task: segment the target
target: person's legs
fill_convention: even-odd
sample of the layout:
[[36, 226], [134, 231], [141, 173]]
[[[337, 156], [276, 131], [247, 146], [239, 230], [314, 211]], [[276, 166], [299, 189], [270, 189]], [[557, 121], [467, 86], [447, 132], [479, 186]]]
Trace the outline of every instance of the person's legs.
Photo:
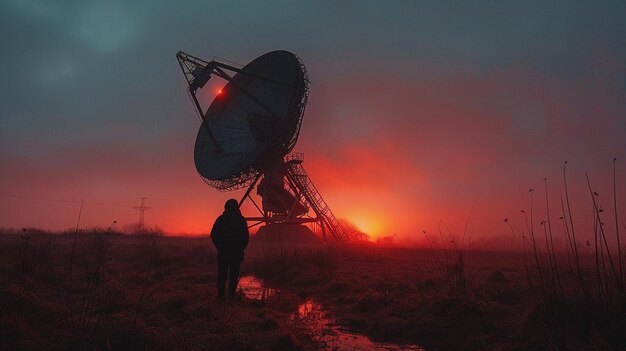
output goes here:
[[241, 262], [239, 260], [235, 259], [236, 260], [231, 260], [229, 263], [229, 296], [233, 299], [236, 293], [236, 290], [239, 279], [240, 265]]
[[218, 256], [218, 276], [217, 287], [218, 297], [222, 298], [224, 296], [228, 270], [228, 261], [224, 257], [220, 257], [219, 253]]

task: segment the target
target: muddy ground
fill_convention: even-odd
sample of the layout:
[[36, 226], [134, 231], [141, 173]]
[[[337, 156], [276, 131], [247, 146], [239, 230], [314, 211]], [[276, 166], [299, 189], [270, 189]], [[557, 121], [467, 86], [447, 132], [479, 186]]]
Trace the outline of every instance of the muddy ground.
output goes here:
[[[242, 269], [242, 276], [253, 276], [277, 293], [255, 299], [242, 293], [233, 304], [218, 302], [215, 294], [216, 256], [208, 238], [181, 238], [91, 233], [80, 233], [74, 246], [74, 235], [51, 235], [43, 233], [0, 234], [0, 349], [69, 350], [297, 350], [328, 348], [354, 349], [369, 347], [356, 337], [362, 336], [375, 345], [386, 345], [395, 349], [422, 347], [426, 350], [529, 350], [568, 349], [576, 350], [624, 349], [626, 325], [623, 304], [588, 301], [581, 295], [576, 274], [565, 257], [559, 261], [559, 294], [539, 284], [538, 271], [526, 271], [519, 252], [494, 252], [389, 248], [372, 245], [350, 246], [329, 246], [250, 245]], [[303, 311], [312, 306], [323, 309], [322, 318], [333, 322], [333, 330], [355, 335], [355, 344], [327, 345], [323, 336], [302, 323]], [[534, 283], [531, 290], [528, 283], [528, 273]]]

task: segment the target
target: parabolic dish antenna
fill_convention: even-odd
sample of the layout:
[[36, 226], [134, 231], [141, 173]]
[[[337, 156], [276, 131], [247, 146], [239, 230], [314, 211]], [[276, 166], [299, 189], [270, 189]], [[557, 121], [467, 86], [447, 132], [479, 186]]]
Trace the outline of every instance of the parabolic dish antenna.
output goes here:
[[[188, 91], [202, 120], [195, 143], [194, 158], [196, 169], [205, 182], [221, 191], [249, 187], [239, 205], [248, 197], [251, 201], [250, 193], [258, 181], [257, 192], [262, 198], [262, 209], [255, 203], [262, 216], [247, 218], [257, 224], [300, 223], [318, 223], [324, 239], [327, 231], [336, 239], [343, 238], [343, 230], [302, 167], [303, 158], [301, 154], [290, 154], [297, 140], [308, 97], [309, 79], [304, 65], [297, 56], [287, 51], [272, 51], [257, 58], [242, 68], [216, 60], [206, 61], [181, 52], [176, 55], [188, 84]], [[205, 111], [200, 104], [196, 95], [214, 74], [228, 82]], [[313, 210], [315, 217], [309, 216], [309, 209]]]

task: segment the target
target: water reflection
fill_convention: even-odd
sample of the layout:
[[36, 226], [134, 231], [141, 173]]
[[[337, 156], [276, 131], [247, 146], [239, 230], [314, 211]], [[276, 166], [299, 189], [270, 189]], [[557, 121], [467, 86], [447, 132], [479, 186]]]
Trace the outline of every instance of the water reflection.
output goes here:
[[382, 343], [374, 342], [367, 337], [363, 335], [352, 333], [341, 329], [339, 325], [323, 311], [322, 306], [313, 300], [309, 299], [298, 306], [297, 312], [292, 314], [291, 319], [294, 323], [306, 331], [315, 344], [314, 346], [319, 349], [376, 351], [383, 350], [416, 350], [423, 351], [424, 349], [416, 345], [404, 345], [388, 343]]
[[252, 276], [245, 276], [240, 278], [239, 283], [239, 288], [243, 293], [245, 297], [249, 299], [263, 301], [276, 297], [279, 291], [278, 289], [267, 287], [262, 280], [256, 277]]
[[[349, 332], [342, 329], [323, 309], [322, 305], [311, 298], [300, 303], [295, 311], [291, 314], [290, 318], [293, 325], [298, 329], [308, 335], [314, 344], [313, 346], [318, 349], [375, 351], [386, 350], [394, 351], [405, 350], [425, 351], [424, 349], [416, 345], [406, 345], [387, 343], [380, 343], [374, 342], [364, 335]], [[265, 285], [262, 279], [252, 276], [245, 276], [240, 278], [239, 287], [246, 298], [263, 301], [277, 297], [279, 290]]]

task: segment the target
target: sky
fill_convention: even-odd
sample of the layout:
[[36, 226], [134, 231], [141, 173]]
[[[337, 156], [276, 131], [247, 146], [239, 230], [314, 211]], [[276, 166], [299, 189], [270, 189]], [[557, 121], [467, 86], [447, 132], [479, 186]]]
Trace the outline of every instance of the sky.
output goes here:
[[[180, 50], [207, 59], [217, 56], [243, 65], [266, 52], [282, 48], [295, 53], [304, 61], [311, 79], [310, 96], [296, 150], [305, 154], [304, 166], [337, 217], [347, 218], [373, 237], [393, 236], [400, 241], [418, 244], [441, 228], [459, 236], [465, 229], [477, 241], [507, 232], [506, 217], [522, 230], [532, 193], [535, 224], [546, 217], [544, 177], [547, 181], [552, 219], [558, 221], [563, 186], [561, 168], [565, 160], [575, 223], [586, 236], [590, 235], [592, 204], [584, 173], [588, 173], [609, 224], [613, 215], [613, 157], [616, 161], [618, 213], [626, 221], [626, 20], [626, 2], [392, 1], [222, 1], [63, 1], [7, 0], [0, 3], [0, 227], [37, 227], [56, 230], [76, 227], [81, 202], [84, 198], [80, 227], [122, 225], [138, 221], [139, 197], [147, 197], [146, 222], [172, 232], [207, 233], [227, 198], [239, 198], [244, 191], [219, 192], [203, 183], [193, 165], [193, 146], [199, 123], [186, 92], [186, 84], [174, 55]], [[243, 213], [255, 214], [248, 204]]]

